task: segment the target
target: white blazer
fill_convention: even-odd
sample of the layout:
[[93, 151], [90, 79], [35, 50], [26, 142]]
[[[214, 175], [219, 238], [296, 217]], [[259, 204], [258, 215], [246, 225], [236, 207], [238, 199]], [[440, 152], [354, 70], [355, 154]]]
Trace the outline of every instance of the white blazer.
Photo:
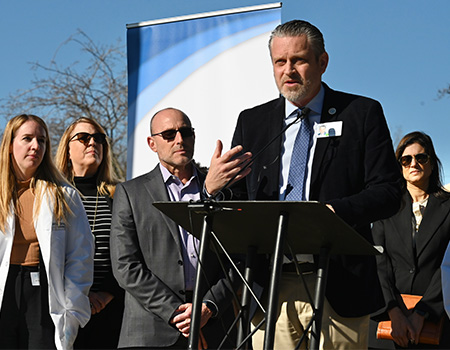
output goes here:
[[[48, 289], [50, 314], [55, 326], [55, 342], [57, 349], [72, 349], [79, 327], [85, 326], [91, 315], [88, 293], [93, 281], [93, 266], [94, 242], [87, 217], [80, 198], [76, 190], [69, 186], [64, 186], [67, 194], [66, 199], [74, 215], [68, 217], [67, 222], [59, 225], [55, 222], [53, 215], [54, 199], [46, 193], [43, 198], [38, 217], [34, 224], [48, 280]], [[2, 303], [4, 290], [9, 269], [10, 259], [15, 230], [15, 222], [14, 215], [10, 215], [7, 220], [5, 232], [0, 231], [0, 308]]]

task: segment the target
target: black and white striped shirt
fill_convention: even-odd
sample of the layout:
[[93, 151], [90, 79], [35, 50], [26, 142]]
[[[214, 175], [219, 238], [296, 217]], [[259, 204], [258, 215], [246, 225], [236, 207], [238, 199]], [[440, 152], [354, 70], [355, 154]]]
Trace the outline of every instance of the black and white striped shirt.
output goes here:
[[94, 270], [94, 280], [91, 291], [99, 291], [104, 280], [107, 276], [111, 274], [111, 266], [109, 242], [112, 214], [109, 204], [106, 197], [97, 194], [96, 178], [79, 177], [75, 177], [74, 180], [76, 186], [82, 195], [82, 200], [95, 241]]

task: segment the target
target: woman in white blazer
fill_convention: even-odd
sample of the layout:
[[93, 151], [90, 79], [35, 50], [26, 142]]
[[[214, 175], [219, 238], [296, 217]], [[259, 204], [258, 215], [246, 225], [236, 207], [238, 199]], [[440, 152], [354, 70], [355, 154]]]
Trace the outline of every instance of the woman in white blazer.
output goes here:
[[77, 334], [79, 326], [83, 327], [89, 320], [91, 312], [87, 295], [93, 279], [93, 239], [85, 212], [79, 196], [75, 189], [70, 186], [52, 163], [48, 129], [44, 121], [36, 116], [23, 114], [11, 119], [6, 126], [0, 148], [0, 342], [0, 348], [46, 348], [71, 349]]

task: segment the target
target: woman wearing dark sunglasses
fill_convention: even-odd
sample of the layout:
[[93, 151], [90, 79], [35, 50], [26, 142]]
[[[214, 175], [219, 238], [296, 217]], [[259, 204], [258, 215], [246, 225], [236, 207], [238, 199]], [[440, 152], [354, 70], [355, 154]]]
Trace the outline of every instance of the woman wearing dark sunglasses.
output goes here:
[[106, 348], [110, 349], [117, 348], [123, 310], [123, 291], [118, 285], [113, 276], [111, 267], [109, 243], [111, 220], [112, 199], [117, 181], [113, 171], [111, 159], [111, 148], [103, 127], [93, 119], [85, 118], [80, 118], [70, 125], [63, 134], [56, 155], [56, 165], [67, 178], [81, 193], [83, 202], [95, 240], [94, 281], [89, 294], [92, 316], [85, 328], [81, 328], [74, 348], [85, 349]]
[[[373, 227], [374, 242], [384, 247], [384, 254], [378, 257], [378, 271], [385, 299], [387, 314], [392, 323], [392, 335], [396, 348], [416, 348], [429, 349], [433, 348], [450, 349], [450, 322], [445, 313], [441, 288], [441, 273], [440, 266], [450, 238], [450, 193], [444, 190], [441, 181], [441, 164], [436, 154], [431, 138], [422, 132], [412, 132], [402, 138], [395, 152], [403, 175], [403, 185], [404, 195], [400, 211], [391, 218], [375, 223]], [[426, 320], [438, 322], [444, 316], [444, 328], [439, 345], [419, 344], [419, 335]], [[400, 294], [420, 295], [421, 299], [412, 310], [407, 310]]]

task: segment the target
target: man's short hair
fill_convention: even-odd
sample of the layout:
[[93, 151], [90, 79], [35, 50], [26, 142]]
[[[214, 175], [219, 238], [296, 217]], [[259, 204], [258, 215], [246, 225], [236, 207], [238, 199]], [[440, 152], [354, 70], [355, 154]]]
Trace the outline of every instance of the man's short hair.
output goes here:
[[312, 46], [315, 55], [317, 60], [325, 52], [325, 48], [324, 39], [322, 34], [319, 29], [310, 23], [306, 21], [300, 20], [294, 20], [278, 25], [272, 32], [268, 43], [270, 52], [271, 54], [271, 49], [272, 41], [274, 37], [295, 37], [303, 35], [307, 37], [308, 41]]

